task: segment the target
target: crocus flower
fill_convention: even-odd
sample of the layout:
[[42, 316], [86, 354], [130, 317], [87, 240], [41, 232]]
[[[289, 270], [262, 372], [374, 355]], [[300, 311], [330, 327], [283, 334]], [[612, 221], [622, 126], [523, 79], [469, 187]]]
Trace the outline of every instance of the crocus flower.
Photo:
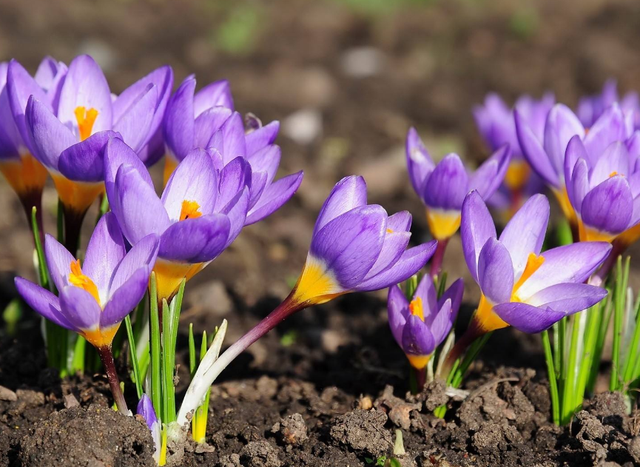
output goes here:
[[282, 206], [296, 192], [302, 181], [302, 172], [295, 173], [273, 182], [279, 166], [281, 153], [280, 148], [274, 143], [279, 130], [279, 122], [275, 121], [263, 126], [259, 119], [248, 115], [246, 128], [239, 113], [233, 111], [233, 102], [227, 81], [218, 81], [207, 86], [195, 94], [196, 80], [192, 75], [184, 81], [172, 97], [168, 105], [164, 121], [164, 135], [167, 151], [165, 162], [164, 179], [166, 183], [178, 164], [193, 150], [198, 149], [206, 151], [216, 162], [216, 166], [219, 170], [238, 157], [244, 158], [249, 164], [251, 175], [248, 185], [249, 193], [249, 206], [246, 219], [246, 225], [253, 224], [266, 217]]
[[111, 139], [105, 147], [105, 179], [107, 196], [112, 210], [122, 228], [124, 236], [132, 245], [151, 233], [160, 236], [158, 258], [154, 270], [156, 274], [159, 300], [172, 298], [183, 279], [190, 279], [233, 242], [244, 225], [249, 199], [247, 184], [250, 174], [248, 163], [242, 158], [237, 158], [218, 171], [212, 158], [202, 150], [193, 150], [182, 162], [170, 178], [161, 197], [157, 196], [149, 172], [133, 150], [119, 139]]
[[10, 63], [8, 73], [9, 96], [12, 110], [19, 120], [18, 126], [24, 140], [30, 141], [34, 156], [48, 169], [55, 183], [65, 214], [66, 230], [65, 235], [73, 237], [65, 242], [70, 248], [75, 246], [80, 225], [86, 211], [103, 189], [103, 175], [102, 150], [107, 140], [118, 135], [136, 151], [143, 149], [159, 126], [171, 86], [171, 70], [167, 67], [160, 68], [130, 87], [114, 100], [101, 69], [91, 57], [83, 54], [72, 61], [61, 85], [58, 97], [52, 102], [44, 101], [39, 93], [34, 92], [34, 84], [29, 76], [20, 71], [21, 67], [14, 60]]
[[98, 223], [87, 247], [85, 262], [81, 264], [69, 251], [48, 234], [45, 240], [45, 253], [51, 279], [59, 293], [59, 298], [47, 290], [25, 279], [17, 277], [15, 283], [19, 293], [29, 306], [42, 316], [60, 326], [78, 333], [97, 349], [105, 365], [113, 393], [120, 410], [127, 413], [113, 364], [111, 349], [113, 339], [123, 319], [142, 300], [158, 250], [159, 241], [156, 235], [150, 235], [137, 242], [130, 251], [126, 252], [124, 239], [114, 215], [107, 212]]
[[421, 370], [426, 367], [434, 351], [444, 340], [450, 331], [458, 312], [461, 303], [463, 292], [463, 283], [461, 278], [452, 284], [438, 301], [436, 291], [432, 278], [425, 274], [414, 293], [411, 301], [408, 301], [398, 285], [394, 285], [389, 289], [388, 302], [388, 317], [391, 330], [395, 340], [402, 349], [413, 367], [417, 370]]
[[[473, 111], [477, 127], [490, 149], [494, 152], [507, 143], [512, 150], [512, 157], [504, 178], [504, 190], [498, 190], [490, 200], [492, 205], [505, 206], [508, 220], [530, 195], [540, 192], [541, 183], [536, 174], [532, 174], [529, 165], [523, 157], [516, 133], [513, 109], [509, 108], [499, 95], [492, 93], [486, 97], [483, 105], [476, 106]], [[555, 101], [553, 94], [548, 93], [538, 100], [526, 95], [519, 98], [514, 106], [536, 135], [542, 139], [547, 116]]]
[[477, 190], [484, 199], [488, 199], [499, 187], [505, 175], [509, 164], [511, 152], [508, 146], [503, 146], [499, 149], [472, 174], [468, 174], [464, 165], [457, 154], [449, 154], [439, 163], [435, 164], [415, 129], [411, 128], [407, 136], [406, 145], [407, 164], [412, 186], [427, 208], [427, 219], [430, 230], [434, 238], [440, 241], [446, 240], [455, 234], [460, 225], [461, 208], [465, 195], [471, 190]]
[[[151, 399], [145, 394], [143, 394], [137, 406], [136, 413], [143, 418], [151, 433], [155, 449], [154, 458], [159, 465], [164, 465], [159, 463], [162, 448], [160, 423], [156, 415]], [[165, 454], [166, 452], [166, 446], [165, 448]]]
[[478, 193], [472, 191], [464, 200], [461, 232], [464, 256], [471, 275], [480, 287], [482, 295], [478, 306], [463, 342], [488, 332], [510, 326], [528, 333], [536, 333], [546, 329], [564, 317], [585, 309], [599, 302], [607, 294], [604, 289], [584, 283], [608, 255], [612, 246], [604, 242], [577, 243], [552, 249], [541, 253], [542, 246], [549, 218], [549, 204], [547, 198], [540, 194], [532, 196], [509, 222], [499, 238], [487, 207]]
[[609, 79], [604, 84], [601, 93], [591, 96], [582, 97], [579, 101], [576, 113], [583, 125], [588, 128], [592, 126], [608, 107], [615, 103], [619, 104], [624, 112], [634, 112], [634, 124], [635, 128], [640, 128], [640, 99], [637, 92], [629, 92], [620, 99], [617, 89], [617, 84], [615, 79]]
[[[30, 219], [32, 207], [36, 206], [40, 230], [42, 231], [40, 207], [42, 193], [47, 177], [47, 171], [33, 156], [29, 141], [23, 139], [19, 126], [24, 126], [24, 112], [12, 112], [9, 95], [9, 89], [7, 85], [8, 63], [2, 62], [0, 66], [0, 169], [10, 185], [18, 195], [25, 209], [28, 219]], [[54, 100], [56, 95], [56, 84], [66, 72], [65, 66], [47, 57], [42, 61], [34, 78], [30, 76], [26, 70], [16, 62], [17, 69], [14, 73], [27, 83], [30, 88], [30, 92], [37, 94], [43, 101], [50, 102]]]
[[632, 113], [624, 113], [618, 104], [613, 103], [598, 119], [587, 132], [579, 119], [570, 109], [562, 104], [556, 104], [550, 112], [548, 116], [543, 137], [538, 136], [516, 108], [515, 115], [516, 128], [521, 148], [525, 157], [533, 169], [546, 183], [553, 191], [566, 217], [577, 230], [577, 223], [576, 213], [569, 199], [565, 182], [565, 155], [569, 141], [576, 135], [582, 140], [587, 154], [594, 160], [609, 146], [616, 141], [626, 142], [632, 136], [633, 130]]
[[197, 407], [207, 389], [224, 368], [243, 351], [287, 317], [300, 310], [310, 306], [327, 302], [338, 296], [352, 292], [378, 290], [406, 280], [423, 267], [435, 250], [435, 241], [407, 249], [410, 237], [411, 214], [402, 211], [389, 217], [381, 205], [367, 205], [366, 183], [362, 177], [351, 176], [343, 179], [336, 185], [322, 207], [316, 222], [306, 263], [296, 284], [287, 298], [271, 313], [221, 355], [211, 367], [198, 369], [193, 379], [205, 378], [205, 384], [196, 385], [203, 393], [193, 394], [188, 390], [178, 416], [178, 422], [183, 426], [187, 421], [187, 415]]

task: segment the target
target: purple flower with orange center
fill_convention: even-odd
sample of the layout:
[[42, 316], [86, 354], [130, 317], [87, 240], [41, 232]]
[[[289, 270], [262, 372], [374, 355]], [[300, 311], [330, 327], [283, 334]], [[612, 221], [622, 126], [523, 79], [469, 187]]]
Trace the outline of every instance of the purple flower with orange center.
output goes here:
[[568, 107], [557, 103], [549, 113], [543, 136], [537, 134], [516, 108], [515, 115], [516, 127], [521, 148], [525, 157], [533, 169], [553, 191], [565, 216], [570, 222], [577, 234], [578, 220], [567, 191], [565, 171], [565, 156], [569, 142], [575, 135], [582, 141], [585, 151], [593, 162], [612, 144], [618, 141], [631, 146], [633, 130], [633, 112], [623, 112], [619, 105], [615, 103], [606, 109], [589, 129], [585, 129], [576, 115]]
[[544, 195], [533, 195], [507, 224], [499, 238], [486, 205], [478, 193], [472, 191], [464, 200], [461, 233], [465, 260], [473, 278], [479, 285], [482, 293], [480, 301], [468, 330], [456, 347], [464, 347], [478, 336], [510, 325], [526, 333], [535, 333], [545, 330], [564, 317], [585, 309], [597, 303], [606, 296], [606, 290], [584, 283], [605, 259], [611, 250], [611, 245], [604, 242], [575, 243], [541, 252], [549, 217], [549, 203]]
[[[42, 232], [40, 205], [42, 193], [47, 177], [47, 170], [34, 158], [29, 139], [23, 139], [24, 132], [19, 129], [24, 126], [24, 112], [13, 112], [7, 82], [9, 64], [2, 62], [0, 66], [0, 169], [10, 185], [18, 195], [25, 209], [28, 219], [30, 219], [32, 207], [36, 206], [39, 226]], [[66, 66], [48, 57], [42, 61], [34, 78], [20, 65], [15, 61], [14, 73], [21, 80], [25, 82], [29, 92], [36, 94], [45, 102], [51, 103], [56, 97], [59, 83], [66, 72]]]
[[279, 122], [275, 121], [263, 126], [259, 119], [248, 115], [245, 125], [240, 114], [233, 111], [233, 101], [227, 80], [211, 83], [195, 94], [196, 80], [192, 75], [184, 81], [173, 96], [168, 104], [163, 126], [167, 155], [165, 161], [164, 179], [166, 183], [178, 164], [192, 151], [196, 149], [204, 150], [214, 159], [216, 167], [220, 170], [236, 158], [241, 157], [248, 162], [251, 173], [250, 180], [247, 184], [249, 192], [249, 206], [245, 225], [253, 224], [266, 217], [282, 206], [298, 189], [302, 181], [302, 172], [295, 173], [274, 181], [280, 163], [281, 153], [280, 148], [274, 142], [279, 132]]
[[183, 279], [188, 280], [200, 271], [234, 241], [245, 223], [249, 200], [247, 185], [251, 172], [247, 162], [239, 157], [218, 171], [211, 156], [201, 150], [193, 150], [182, 162], [170, 177], [161, 197], [157, 195], [148, 171], [135, 152], [119, 139], [111, 139], [105, 147], [105, 179], [107, 196], [113, 213], [117, 218], [126, 239], [133, 245], [149, 234], [157, 234], [160, 239], [158, 258], [154, 270], [156, 274], [159, 300], [172, 298]]
[[45, 253], [50, 276], [59, 294], [59, 298], [47, 290], [25, 279], [17, 277], [15, 283], [19, 293], [29, 306], [42, 316], [60, 326], [78, 333], [97, 349], [105, 365], [113, 393], [120, 410], [127, 413], [115, 372], [111, 350], [112, 341], [123, 319], [140, 301], [144, 295], [158, 251], [159, 241], [157, 235], [150, 235], [141, 239], [127, 253], [123, 236], [113, 213], [106, 213], [98, 223], [87, 247], [85, 262], [81, 264], [69, 251], [48, 234], [45, 240]]
[[[290, 315], [307, 307], [328, 302], [334, 298], [351, 292], [379, 290], [404, 281], [421, 269], [434, 253], [436, 245], [435, 241], [409, 248], [411, 216], [408, 212], [400, 212], [390, 216], [381, 206], [367, 204], [366, 184], [362, 177], [350, 176], [338, 182], [322, 207], [316, 222], [307, 259], [299, 279], [288, 297], [272, 312], [228, 349], [209, 368], [199, 368], [193, 379], [205, 378], [205, 384], [197, 384], [198, 390], [206, 391], [214, 379], [242, 352], [257, 340]], [[205, 394], [192, 393], [188, 390], [178, 416], [178, 424], [185, 425], [188, 415]]]
[[417, 370], [423, 370], [427, 365], [434, 351], [444, 340], [448, 334], [456, 318], [461, 303], [463, 292], [463, 283], [461, 278], [456, 281], [444, 292], [441, 298], [437, 300], [437, 294], [432, 278], [425, 274], [420, 282], [410, 302], [406, 297], [398, 285], [390, 286], [388, 298], [388, 317], [391, 330], [395, 340], [404, 352], [413, 368]]
[[44, 99], [41, 93], [36, 92], [34, 82], [14, 60], [9, 64], [7, 82], [11, 107], [24, 140], [28, 141], [34, 156], [50, 171], [64, 209], [66, 243], [69, 248], [76, 248], [80, 224], [88, 208], [104, 188], [102, 150], [108, 139], [119, 136], [136, 151], [144, 151], [147, 144], [160, 125], [167, 99], [171, 89], [172, 73], [169, 67], [160, 68], [139, 81], [114, 99], [102, 70], [90, 56], [82, 55], [72, 61], [53, 99]]

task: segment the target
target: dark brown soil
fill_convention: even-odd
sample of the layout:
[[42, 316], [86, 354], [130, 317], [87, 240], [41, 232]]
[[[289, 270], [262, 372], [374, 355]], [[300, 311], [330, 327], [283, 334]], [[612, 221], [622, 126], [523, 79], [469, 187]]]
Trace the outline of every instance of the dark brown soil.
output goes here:
[[[315, 216], [330, 187], [342, 176], [358, 172], [368, 180], [370, 199], [392, 211], [407, 209], [414, 214], [413, 237], [416, 243], [428, 239], [422, 207], [408, 184], [402, 143], [408, 127], [417, 125], [436, 158], [456, 149], [471, 163], [488, 155], [474, 128], [470, 110], [488, 91], [498, 91], [511, 100], [521, 93], [539, 94], [551, 88], [559, 99], [573, 105], [581, 94], [596, 92], [607, 77], [617, 77], [623, 91], [639, 84], [640, 4], [634, 0], [541, 1], [501, 0], [491, 2], [390, 0], [384, 9], [371, 8], [364, 0], [272, 0], [268, 2], [139, 1], [0, 0], [0, 58], [16, 57], [32, 71], [45, 53], [68, 62], [76, 53], [89, 52], [99, 57], [116, 92], [144, 73], [166, 62], [174, 67], [177, 82], [195, 71], [200, 86], [215, 79], [229, 78], [239, 111], [255, 113], [266, 121], [285, 118], [303, 107], [320, 113], [323, 133], [306, 145], [281, 135], [283, 173], [304, 169], [307, 175], [298, 194], [276, 215], [245, 230], [230, 249], [188, 284], [179, 342], [181, 391], [186, 387], [186, 326], [192, 321], [197, 330], [210, 330], [225, 317], [230, 323], [227, 342], [232, 342], [271, 310], [288, 292], [287, 283], [296, 277], [305, 258]], [[613, 394], [598, 395], [570, 427], [559, 429], [549, 423], [550, 407], [539, 338], [505, 330], [495, 334], [465, 383], [466, 399], [453, 401], [444, 421], [429, 414], [448, 399], [437, 383], [419, 398], [407, 397], [407, 364], [387, 329], [384, 293], [348, 296], [291, 318], [233, 363], [213, 388], [207, 442], [212, 449], [190, 444], [175, 465], [236, 466], [361, 466], [391, 453], [397, 429], [401, 429], [407, 454], [399, 459], [402, 466], [640, 466], [640, 417], [626, 416], [623, 402]], [[27, 311], [16, 338], [0, 337], [0, 466], [151, 465], [151, 438], [142, 423], [111, 411], [108, 387], [103, 375], [78, 375], [61, 381], [46, 365], [39, 320]], [[18, 274], [33, 278], [31, 242], [17, 198], [0, 182], [0, 309], [14, 297], [13, 277]], [[479, 295], [465, 268], [458, 239], [452, 240], [444, 263], [450, 277], [465, 277], [465, 306], [460, 321], [462, 329]], [[377, 75], [355, 79], [344, 70], [349, 51], [365, 46], [375, 48], [384, 63]], [[255, 14], [251, 39], [239, 50], [229, 50], [219, 36], [229, 24]], [[45, 196], [47, 230], [54, 232], [55, 195], [50, 187]], [[135, 390], [127, 383], [128, 404], [135, 407]], [[640, 286], [640, 273], [633, 271], [631, 285]], [[120, 361], [120, 374], [125, 379], [125, 365]]]

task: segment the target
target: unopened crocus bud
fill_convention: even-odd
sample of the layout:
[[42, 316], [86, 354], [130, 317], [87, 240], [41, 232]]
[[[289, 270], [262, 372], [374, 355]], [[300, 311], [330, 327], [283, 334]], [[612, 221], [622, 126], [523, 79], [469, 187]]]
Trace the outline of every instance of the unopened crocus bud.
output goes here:
[[143, 394], [137, 406], [136, 413], [144, 419], [151, 433], [155, 448], [154, 459], [158, 462], [160, 458], [162, 446], [161, 437], [161, 430], [160, 423], [156, 415], [151, 399], [145, 394]]
[[419, 284], [410, 302], [397, 284], [389, 288], [388, 299], [388, 314], [389, 324], [394, 338], [407, 357], [411, 365], [417, 370], [425, 369], [434, 351], [444, 340], [448, 334], [456, 318], [461, 303], [463, 292], [463, 283], [461, 278], [456, 281], [444, 292], [441, 298], [437, 300], [437, 294], [432, 278], [426, 274]]

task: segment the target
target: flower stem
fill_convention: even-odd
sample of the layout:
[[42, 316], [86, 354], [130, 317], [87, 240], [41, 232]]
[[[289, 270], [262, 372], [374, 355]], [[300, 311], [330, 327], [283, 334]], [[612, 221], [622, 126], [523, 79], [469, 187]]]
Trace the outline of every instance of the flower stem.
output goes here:
[[431, 263], [430, 274], [433, 279], [440, 274], [441, 269], [446, 248], [449, 241], [449, 238], [443, 240], [439, 240], [437, 244], [436, 249], [432, 258]]
[[552, 416], [554, 425], [559, 425], [560, 421], [560, 411], [557, 380], [556, 371], [554, 367], [554, 358], [552, 352], [548, 331], [545, 330], [541, 333], [547, 366], [549, 379], [550, 391], [552, 406]]
[[75, 257], [79, 248], [80, 244], [81, 227], [86, 213], [86, 209], [84, 212], [79, 212], [62, 204], [64, 223], [64, 245], [71, 254]]
[[115, 366], [111, 346], [103, 346], [96, 349], [105, 368], [111, 391], [115, 401], [118, 411], [125, 415], [129, 415], [129, 411], [120, 386], [120, 383]]

